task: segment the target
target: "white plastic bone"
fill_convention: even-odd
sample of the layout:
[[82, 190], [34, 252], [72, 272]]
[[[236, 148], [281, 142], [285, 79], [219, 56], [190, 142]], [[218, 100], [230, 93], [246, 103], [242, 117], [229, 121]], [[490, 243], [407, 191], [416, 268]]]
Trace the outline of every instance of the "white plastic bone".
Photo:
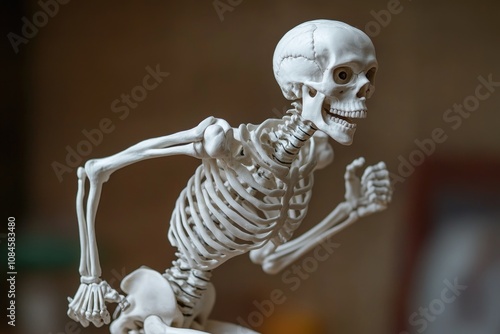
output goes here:
[[136, 330], [140, 330], [147, 317], [153, 314], [159, 317], [165, 325], [174, 326], [180, 326], [183, 321], [183, 317], [177, 306], [174, 293], [167, 281], [158, 273], [153, 270], [146, 268], [140, 268], [130, 274], [123, 279], [121, 283], [121, 288], [127, 295], [127, 301], [130, 305], [127, 309], [123, 310], [117, 320], [112, 323], [110, 327], [110, 333], [115, 334], [129, 333], [126, 331]]
[[[341, 22], [326, 20], [316, 20], [301, 24], [285, 34], [276, 47], [273, 59], [273, 66], [276, 79], [282, 90], [285, 97], [290, 100], [304, 98], [304, 86], [314, 94], [318, 92], [325, 98], [320, 112], [310, 112], [304, 107], [304, 117], [310, 120], [321, 130], [341, 144], [348, 144], [352, 142], [356, 126], [352, 121], [346, 120], [344, 116], [351, 118], [366, 118], [366, 101], [374, 91], [374, 79], [377, 68], [377, 63], [374, 46], [368, 36], [360, 30]], [[345, 80], [341, 79], [343, 75], [347, 76]]]
[[206, 326], [205, 331], [195, 330], [196, 329], [175, 328], [167, 325], [157, 316], [154, 315], [147, 317], [144, 323], [144, 332], [147, 334], [212, 334], [258, 334], [258, 333], [249, 329], [243, 327], [228, 323], [216, 321], [211, 320], [207, 322]]
[[[80, 262], [81, 285], [74, 299], [70, 299], [68, 315], [86, 326], [91, 322], [97, 326], [109, 323], [110, 318], [104, 302], [119, 302], [121, 313], [111, 326], [112, 333], [144, 333], [148, 334], [179, 333], [232, 333], [245, 331], [241, 327], [208, 320], [215, 298], [215, 292], [210, 281], [211, 271], [232, 257], [246, 253], [268, 273], [276, 273], [325, 240], [353, 223], [359, 218], [385, 209], [391, 200], [392, 192], [386, 167], [382, 162], [366, 168], [361, 178], [357, 175], [364, 162], [363, 158], [356, 159], [347, 167], [345, 175], [345, 202], [340, 203], [324, 220], [295, 240], [292, 235], [304, 220], [312, 193], [314, 171], [327, 166], [333, 159], [333, 151], [326, 138], [331, 138], [342, 144], [351, 144], [356, 126], [352, 119], [365, 118], [367, 114], [365, 102], [371, 96], [377, 64], [373, 44], [363, 32], [344, 23], [326, 20], [317, 20], [301, 24], [287, 33], [277, 45], [273, 59], [274, 73], [285, 97], [294, 101], [288, 113], [281, 119], [269, 119], [258, 125], [244, 124], [232, 129], [225, 120], [209, 117], [192, 129], [161, 137], [146, 140], [110, 157], [88, 161], [78, 172], [77, 214], [82, 252]], [[147, 159], [173, 155], [186, 155], [199, 158], [202, 162], [178, 198], [170, 223], [168, 239], [177, 248], [176, 259], [163, 275], [146, 268], [139, 269], [123, 279], [122, 289], [128, 296], [121, 296], [100, 278], [101, 271], [95, 234], [95, 219], [103, 183], [109, 180], [112, 173], [131, 164]], [[91, 188], [85, 202], [85, 187], [87, 180]]]
[[391, 199], [390, 183], [385, 165], [383, 162], [373, 166], [367, 167], [361, 179], [356, 175], [356, 171], [363, 165], [365, 160], [362, 157], [355, 160], [347, 166], [345, 175], [346, 193], [345, 195], [346, 201], [339, 204], [324, 220], [308, 231], [299, 237], [280, 246], [262, 262], [263, 268], [267, 273], [274, 274], [280, 271], [295, 261], [306, 253], [352, 224], [359, 218], [385, 209]]
[[91, 321], [96, 327], [99, 327], [110, 322], [110, 315], [106, 307], [105, 302], [109, 302], [120, 303], [122, 308], [126, 308], [127, 304], [124, 300], [124, 297], [120, 295], [104, 281], [101, 281], [97, 283], [92, 283], [82, 282], [74, 298], [75, 299], [68, 298], [69, 304], [68, 315], [73, 319], [81, 323], [85, 327], [87, 327]]

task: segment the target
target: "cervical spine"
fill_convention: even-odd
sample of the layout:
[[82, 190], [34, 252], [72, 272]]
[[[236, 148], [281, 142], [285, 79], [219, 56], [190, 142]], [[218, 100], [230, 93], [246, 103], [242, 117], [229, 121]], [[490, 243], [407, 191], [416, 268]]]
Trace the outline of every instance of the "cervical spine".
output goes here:
[[287, 111], [289, 112], [283, 117], [284, 123], [278, 125], [278, 129], [274, 130], [274, 149], [273, 158], [277, 163], [290, 166], [298, 154], [301, 148], [317, 130], [313, 123], [302, 118], [296, 109]]

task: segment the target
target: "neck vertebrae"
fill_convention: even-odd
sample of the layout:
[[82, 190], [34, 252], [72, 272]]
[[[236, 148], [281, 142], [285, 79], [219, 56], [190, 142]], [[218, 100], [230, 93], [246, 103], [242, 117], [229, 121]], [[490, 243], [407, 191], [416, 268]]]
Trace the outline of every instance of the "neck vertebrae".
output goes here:
[[298, 154], [301, 148], [317, 130], [317, 129], [313, 123], [307, 120], [303, 119], [296, 109], [293, 109], [288, 111], [286, 115], [282, 119], [284, 122], [278, 125], [277, 129], [272, 132], [274, 134], [273, 143], [274, 148], [273, 159], [277, 162], [283, 165], [291, 165]]

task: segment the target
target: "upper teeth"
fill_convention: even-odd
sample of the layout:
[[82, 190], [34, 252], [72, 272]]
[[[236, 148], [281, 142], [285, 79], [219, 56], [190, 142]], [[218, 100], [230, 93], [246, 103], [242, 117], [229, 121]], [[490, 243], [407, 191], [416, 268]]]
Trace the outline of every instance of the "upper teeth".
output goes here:
[[367, 110], [361, 110], [347, 111], [341, 110], [331, 107], [332, 108], [325, 107], [325, 111], [331, 116], [330, 119], [334, 122], [348, 128], [353, 129], [357, 126], [354, 124], [350, 118], [366, 118], [367, 114]]
[[340, 110], [333, 108], [331, 110], [330, 108], [330, 113], [344, 117], [355, 118], [366, 118], [367, 114], [367, 110], [347, 111]]

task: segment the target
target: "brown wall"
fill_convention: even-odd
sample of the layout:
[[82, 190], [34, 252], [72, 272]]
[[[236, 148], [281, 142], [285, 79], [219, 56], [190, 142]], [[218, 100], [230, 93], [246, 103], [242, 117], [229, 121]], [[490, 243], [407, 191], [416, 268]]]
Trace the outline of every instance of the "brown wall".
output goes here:
[[[362, 29], [375, 18], [371, 12], [386, 9], [395, 1], [281, 1], [243, 1], [220, 19], [211, 1], [73, 1], [61, 6], [58, 13], [20, 51], [27, 60], [29, 77], [29, 147], [27, 179], [29, 186], [26, 234], [48, 233], [77, 242], [77, 227], [74, 206], [76, 179], [74, 172], [63, 174], [61, 183], [53, 169], [54, 160], [65, 165], [66, 147], [76, 148], [85, 138], [81, 131], [95, 129], [104, 118], [109, 118], [113, 129], [83, 160], [110, 155], [141, 140], [190, 128], [209, 115], [224, 118], [235, 126], [242, 122], [257, 123], [283, 110], [287, 103], [274, 80], [271, 60], [275, 45], [283, 34], [298, 23], [315, 18], [339, 19]], [[500, 82], [498, 2], [443, 1], [439, 2], [402, 0], [397, 13], [373, 38], [380, 66], [376, 84], [377, 92], [369, 104], [369, 117], [359, 125], [354, 144], [347, 148], [334, 143], [336, 158], [333, 165], [316, 174], [317, 185], [306, 228], [314, 225], [342, 199], [344, 187], [342, 176], [345, 165], [358, 156], [365, 156], [370, 164], [383, 159], [396, 174], [402, 157], [407, 159], [417, 146], [413, 141], [428, 139], [435, 128], [442, 128], [448, 140], [437, 145], [435, 154], [469, 156], [482, 155], [498, 157], [500, 150], [499, 87], [455, 130], [442, 118], [447, 109], [474, 94], [480, 75]], [[269, 328], [284, 318], [316, 322], [323, 333], [383, 334], [394, 332], [396, 294], [402, 266], [400, 248], [404, 242], [407, 225], [407, 209], [411, 204], [409, 182], [397, 183], [393, 206], [384, 212], [365, 219], [334, 238], [342, 246], [295, 290], [280, 276], [269, 277], [245, 257], [230, 261], [213, 275], [219, 294], [213, 317], [233, 322], [257, 309], [251, 302], [267, 299], [274, 288], [283, 290], [287, 299], [265, 323]], [[174, 254], [166, 239], [169, 217], [177, 195], [199, 162], [187, 157], [170, 157], [133, 165], [113, 175], [104, 188], [97, 224], [104, 276], [109, 278], [112, 269], [131, 271], [143, 264], [161, 271], [168, 266]], [[148, 66], [157, 66], [170, 75], [122, 120], [112, 111], [111, 102], [141, 83]], [[74, 294], [78, 285], [77, 262], [67, 271], [57, 271], [59, 284], [48, 288], [52, 292], [57, 318], [44, 326], [43, 331], [62, 331], [66, 323], [65, 296]], [[51, 283], [51, 272], [33, 271], [30, 277], [44, 276]], [[26, 10], [28, 17], [41, 8], [34, 1]], [[103, 333], [107, 330], [85, 329], [85, 333]], [[300, 309], [302, 316], [289, 317]]]

